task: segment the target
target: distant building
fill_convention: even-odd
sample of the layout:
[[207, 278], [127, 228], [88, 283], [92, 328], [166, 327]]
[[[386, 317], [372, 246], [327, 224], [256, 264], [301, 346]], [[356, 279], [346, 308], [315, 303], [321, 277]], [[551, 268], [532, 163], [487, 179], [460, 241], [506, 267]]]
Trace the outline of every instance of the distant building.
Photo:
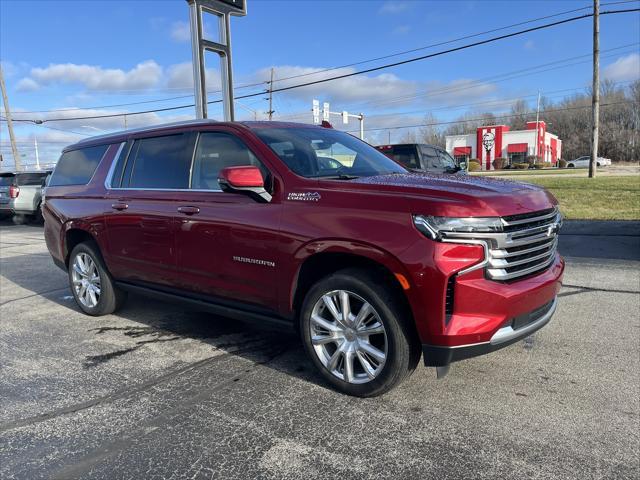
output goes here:
[[545, 121], [539, 121], [536, 129], [536, 122], [527, 122], [526, 130], [511, 131], [507, 125], [484, 126], [478, 128], [476, 134], [456, 135], [446, 136], [446, 150], [459, 161], [478, 160], [483, 170], [494, 170], [493, 160], [500, 157], [505, 158], [505, 165], [509, 165], [524, 162], [528, 156], [538, 156], [542, 162], [551, 162], [554, 166], [561, 157], [561, 141], [557, 135], [547, 132]]

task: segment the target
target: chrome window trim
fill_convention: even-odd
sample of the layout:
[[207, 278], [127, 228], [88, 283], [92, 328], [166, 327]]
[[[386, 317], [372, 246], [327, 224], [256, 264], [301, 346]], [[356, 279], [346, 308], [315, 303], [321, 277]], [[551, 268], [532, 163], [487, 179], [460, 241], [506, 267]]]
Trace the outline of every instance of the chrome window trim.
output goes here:
[[198, 146], [200, 139], [201, 133], [200, 131], [196, 131], [196, 136], [195, 141], [193, 147], [192, 156], [190, 164], [189, 173], [189, 180], [188, 185], [191, 190], [192, 185], [193, 175], [193, 168], [194, 168], [196, 152], [198, 148]]
[[120, 160], [120, 157], [125, 146], [127, 142], [121, 142], [119, 147], [116, 153], [105, 178], [104, 185], [107, 190], [112, 190], [111, 184], [112, 178], [117, 164]]
[[116, 188], [110, 188], [110, 190], [119, 191], [155, 191], [178, 192], [200, 192], [219, 193], [224, 192], [219, 189], [213, 190], [215, 189], [182, 189], [160, 188], [124, 188], [118, 187]]

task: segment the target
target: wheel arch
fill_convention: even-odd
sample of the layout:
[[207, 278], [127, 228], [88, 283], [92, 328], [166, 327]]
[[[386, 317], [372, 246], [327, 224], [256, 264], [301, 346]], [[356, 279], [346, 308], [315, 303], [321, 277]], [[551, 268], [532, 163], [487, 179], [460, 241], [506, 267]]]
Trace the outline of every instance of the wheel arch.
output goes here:
[[395, 291], [406, 310], [406, 314], [410, 316], [409, 323], [415, 326], [412, 304], [408, 295], [413, 288], [410, 276], [400, 261], [387, 252], [366, 244], [356, 244], [352, 241], [337, 241], [329, 243], [324, 241], [309, 244], [300, 249], [295, 256], [298, 265], [289, 289], [288, 308], [296, 318], [305, 297], [310, 288], [319, 280], [335, 272], [348, 268], [361, 268], [376, 272]]
[[61, 239], [62, 253], [65, 266], [68, 268], [69, 256], [74, 247], [83, 242], [88, 241], [93, 242], [98, 248], [101, 251], [100, 245], [97, 234], [90, 224], [86, 224], [85, 222], [74, 221], [70, 221], [66, 223], [61, 231]]

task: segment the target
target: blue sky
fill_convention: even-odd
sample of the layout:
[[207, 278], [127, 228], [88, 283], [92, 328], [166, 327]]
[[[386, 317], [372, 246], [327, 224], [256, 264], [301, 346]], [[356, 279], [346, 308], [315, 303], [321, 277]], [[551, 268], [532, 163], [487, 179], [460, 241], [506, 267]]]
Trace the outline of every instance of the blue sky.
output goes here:
[[[0, 54], [14, 117], [48, 119], [132, 112], [192, 103], [188, 9], [185, 0], [143, 1], [58, 1], [0, 0]], [[522, 97], [534, 104], [538, 89], [555, 101], [584, 89], [591, 82], [591, 19], [584, 20], [411, 64], [274, 95], [275, 118], [311, 122], [311, 99], [330, 101], [333, 110], [365, 113], [367, 128], [420, 124], [428, 111], [445, 122], [469, 110], [505, 111], [514, 98]], [[276, 79], [344, 65], [449, 40], [564, 11], [589, 7], [590, 1], [284, 1], [248, 0], [248, 16], [232, 19], [235, 87], [266, 80], [271, 67], [275, 67]], [[604, 15], [600, 21], [603, 76], [624, 85], [640, 76], [640, 14]], [[33, 139], [38, 138], [42, 162], [54, 160], [63, 146], [84, 136], [124, 128], [124, 116], [95, 120], [49, 121], [39, 126], [16, 122], [16, 131], [24, 164], [34, 159]], [[279, 82], [278, 86], [345, 73], [460, 45], [476, 40], [587, 12], [583, 11], [379, 61]], [[193, 108], [127, 117], [127, 127], [193, 117]], [[264, 118], [268, 105], [262, 96], [239, 101], [236, 108], [239, 119]], [[12, 163], [5, 122], [0, 125], [0, 147], [8, 163]], [[218, 89], [216, 56], [207, 57], [211, 79], [209, 90]], [[387, 131], [370, 131], [366, 138], [372, 142], [387, 141]], [[601, 7], [605, 10], [640, 6], [638, 1]], [[258, 92], [263, 86], [238, 89], [237, 94]], [[211, 107], [210, 117], [221, 118], [220, 107]], [[159, 102], [115, 107], [107, 106], [154, 100]], [[22, 113], [68, 108], [62, 112]], [[393, 130], [398, 141], [404, 130]], [[356, 129], [355, 123], [339, 128]]]

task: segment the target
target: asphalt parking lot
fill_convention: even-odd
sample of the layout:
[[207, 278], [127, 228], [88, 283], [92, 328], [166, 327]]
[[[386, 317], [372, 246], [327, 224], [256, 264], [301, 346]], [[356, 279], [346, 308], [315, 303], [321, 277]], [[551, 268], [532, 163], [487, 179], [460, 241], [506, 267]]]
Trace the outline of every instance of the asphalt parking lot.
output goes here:
[[76, 478], [103, 479], [260, 478], [634, 478], [640, 477], [640, 229], [637, 223], [581, 223], [567, 224], [561, 237], [561, 250], [567, 259], [567, 271], [557, 313], [549, 325], [529, 339], [492, 354], [453, 365], [446, 379], [436, 380], [434, 370], [420, 367], [409, 380], [386, 396], [366, 400], [344, 396], [328, 388], [305, 357], [297, 339], [278, 332], [260, 330], [220, 318], [136, 296], [118, 314], [96, 319], [82, 315], [72, 300], [65, 274], [52, 264], [44, 243], [42, 227], [4, 223], [0, 227], [0, 479]]

